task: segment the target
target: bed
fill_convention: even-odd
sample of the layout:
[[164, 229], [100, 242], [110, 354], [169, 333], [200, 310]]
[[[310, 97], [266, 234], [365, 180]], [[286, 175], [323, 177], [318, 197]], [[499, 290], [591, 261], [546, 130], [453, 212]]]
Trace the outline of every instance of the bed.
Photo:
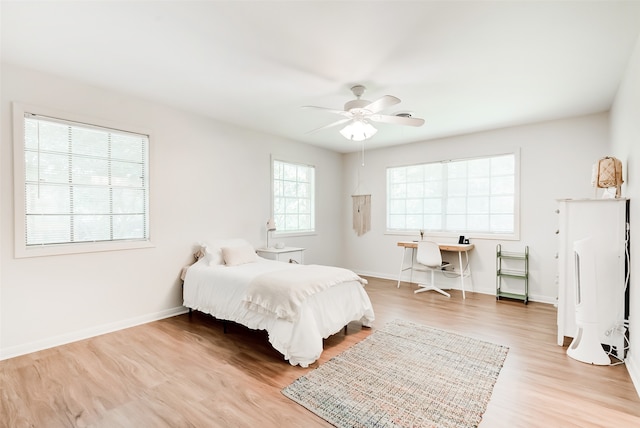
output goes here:
[[236, 322], [252, 329], [267, 331], [270, 344], [291, 364], [306, 367], [318, 359], [323, 349], [323, 339], [335, 334], [352, 321], [360, 321], [364, 327], [370, 327], [375, 318], [371, 302], [365, 290], [366, 280], [349, 270], [330, 266], [292, 264], [260, 258], [245, 240], [233, 239], [204, 244], [196, 255], [197, 261], [184, 272], [183, 303], [185, 307], [209, 314], [218, 319]]

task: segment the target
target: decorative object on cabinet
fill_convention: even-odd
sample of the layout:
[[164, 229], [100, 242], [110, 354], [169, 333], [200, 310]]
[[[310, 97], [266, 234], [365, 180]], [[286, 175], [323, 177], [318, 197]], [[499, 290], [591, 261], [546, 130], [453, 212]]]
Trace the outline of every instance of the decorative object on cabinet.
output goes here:
[[[620, 198], [621, 194], [621, 186], [624, 182], [622, 176], [622, 164], [620, 160], [614, 157], [604, 157], [594, 164], [592, 168], [592, 185], [597, 188], [602, 188], [606, 189], [602, 197], [605, 198], [612, 198], [610, 197]], [[615, 196], [613, 196], [613, 189], [615, 189]]]
[[578, 331], [575, 318], [577, 297], [576, 290], [574, 243], [587, 237], [592, 239], [597, 267], [595, 282], [598, 296], [597, 312], [599, 344], [604, 344], [610, 355], [622, 360], [626, 347], [626, 333], [627, 317], [625, 302], [627, 298], [628, 264], [628, 199], [564, 199], [558, 201], [559, 227], [557, 232], [559, 249], [558, 256], [558, 319], [557, 344], [564, 347], [565, 337], [575, 338]]
[[257, 254], [262, 257], [267, 259], [290, 263], [303, 264], [303, 254], [304, 248], [292, 247], [284, 247], [282, 248], [264, 248], [256, 250]]
[[[507, 298], [521, 300], [528, 305], [528, 284], [529, 262], [529, 250], [528, 246], [524, 246], [524, 251], [520, 252], [511, 252], [503, 251], [500, 243], [496, 248], [496, 297], [498, 301], [501, 298]], [[505, 290], [503, 282], [504, 278], [514, 278], [524, 280], [524, 289], [523, 293], [518, 293]]]

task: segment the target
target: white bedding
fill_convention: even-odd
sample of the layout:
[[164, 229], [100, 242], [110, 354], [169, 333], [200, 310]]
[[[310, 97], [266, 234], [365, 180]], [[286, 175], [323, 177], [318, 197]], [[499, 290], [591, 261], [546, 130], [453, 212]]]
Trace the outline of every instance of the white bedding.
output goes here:
[[357, 280], [351, 280], [339, 283], [305, 297], [297, 309], [296, 317], [290, 319], [280, 318], [265, 311], [252, 310], [247, 302], [247, 289], [254, 278], [273, 272], [298, 269], [300, 265], [290, 264], [259, 258], [258, 262], [244, 264], [236, 266], [217, 265], [211, 266], [203, 258], [190, 267], [185, 274], [183, 295], [184, 306], [210, 314], [216, 318], [233, 321], [253, 329], [267, 330], [270, 344], [277, 350], [293, 365], [307, 366], [317, 360], [322, 352], [323, 339], [337, 332], [349, 322], [360, 320], [364, 326], [370, 326], [375, 318], [370, 300], [361, 282]]
[[286, 269], [280, 269], [258, 275], [251, 280], [245, 293], [244, 301], [246, 306], [253, 310], [269, 314], [293, 322], [298, 321], [300, 308], [306, 299], [310, 296], [344, 282], [358, 281], [366, 285], [366, 281], [348, 269], [318, 265], [306, 265], [292, 264]]

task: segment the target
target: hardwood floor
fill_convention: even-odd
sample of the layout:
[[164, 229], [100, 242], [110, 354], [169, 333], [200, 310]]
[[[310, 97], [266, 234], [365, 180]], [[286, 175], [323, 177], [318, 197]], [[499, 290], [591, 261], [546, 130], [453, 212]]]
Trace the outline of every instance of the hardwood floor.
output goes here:
[[[279, 390], [318, 365], [306, 369], [291, 366], [270, 346], [265, 333], [230, 324], [225, 335], [220, 322], [202, 314], [175, 317], [0, 362], [0, 427], [295, 427], [326, 427], [330, 425], [282, 395]], [[370, 278], [367, 290], [374, 305], [376, 320], [374, 328], [365, 330], [356, 322], [349, 324], [346, 336], [342, 331], [327, 339], [320, 364], [371, 334], [375, 328], [397, 317], [509, 346], [510, 350], [480, 427], [623, 427], [640, 426], [640, 401], [624, 365], [604, 367], [581, 363], [566, 356], [566, 348], [556, 346], [556, 309], [550, 305], [497, 300], [492, 296], [468, 293], [466, 301], [455, 289], [450, 299], [433, 292], [413, 294], [416, 285], [404, 283], [397, 290], [395, 281]]]

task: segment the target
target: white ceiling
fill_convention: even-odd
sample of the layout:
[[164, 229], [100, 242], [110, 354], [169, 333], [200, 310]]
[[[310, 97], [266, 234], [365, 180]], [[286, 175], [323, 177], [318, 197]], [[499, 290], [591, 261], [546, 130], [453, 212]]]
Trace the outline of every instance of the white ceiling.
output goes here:
[[345, 140], [335, 127], [312, 134], [306, 132], [341, 118], [331, 113], [300, 108], [306, 104], [338, 109], [353, 98], [349, 87], [359, 83], [368, 87], [363, 98], [373, 100], [387, 94], [399, 97], [403, 102], [382, 113], [411, 112], [427, 121], [421, 128], [378, 124], [379, 132], [365, 144], [370, 148], [392, 145], [608, 110], [640, 32], [640, 1], [287, 1], [1, 1], [1, 60], [168, 104], [237, 125], [346, 153], [359, 150], [361, 144]]

